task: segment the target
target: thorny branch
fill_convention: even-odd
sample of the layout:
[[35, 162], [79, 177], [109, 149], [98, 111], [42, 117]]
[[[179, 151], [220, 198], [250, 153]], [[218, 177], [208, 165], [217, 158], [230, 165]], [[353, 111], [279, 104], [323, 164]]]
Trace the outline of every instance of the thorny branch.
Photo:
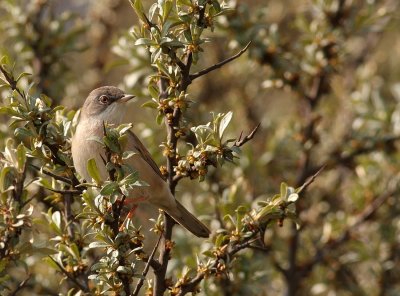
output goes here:
[[65, 221], [67, 225], [68, 236], [69, 236], [71, 240], [74, 240], [75, 235], [74, 232], [73, 224], [72, 224], [74, 220], [74, 216], [72, 210], [73, 193], [68, 193], [63, 195], [64, 197], [64, 207], [65, 205], [64, 215]]
[[[180, 108], [175, 107], [171, 118], [165, 120], [167, 132], [167, 143], [172, 153], [167, 159], [168, 182], [172, 194], [175, 194], [175, 189], [180, 179], [175, 173], [174, 169], [177, 165], [177, 160], [176, 156], [177, 150], [177, 146], [179, 138], [176, 135], [176, 131], [180, 128], [182, 113]], [[159, 258], [160, 268], [154, 270], [155, 274], [154, 295], [162, 296], [166, 288], [165, 277], [166, 275], [170, 253], [172, 249], [172, 229], [175, 223], [168, 215], [165, 215], [165, 223], [163, 237]], [[249, 48], [250, 42], [242, 50], [235, 55], [221, 62], [194, 74], [190, 74], [193, 58], [191, 51], [186, 52], [186, 61], [180, 60], [172, 50], [169, 54], [171, 58], [178, 66], [181, 72], [181, 81], [179, 88], [179, 92], [185, 92], [193, 80], [225, 65], [241, 56]], [[159, 100], [166, 99], [167, 95], [166, 90], [167, 83], [166, 78], [160, 78], [159, 84], [160, 96]], [[252, 138], [257, 130], [258, 125], [250, 135], [244, 138], [240, 138], [235, 144], [239, 147]], [[206, 4], [199, 13], [198, 25], [202, 26], [204, 22]], [[144, 16], [147, 23], [150, 28], [155, 26]]]
[[31, 275], [28, 275], [28, 277], [26, 279], [19, 283], [19, 284], [15, 289], [15, 290], [10, 293], [9, 296], [16, 296], [19, 292], [20, 291], [25, 288], [27, 284], [31, 277]]
[[84, 292], [88, 293], [90, 291], [85, 282], [85, 284], [84, 284], [78, 281], [78, 280], [75, 276], [70, 274], [65, 268], [52, 257], [50, 256], [48, 256], [53, 263], [57, 265], [57, 266], [64, 275], [75, 284], [78, 288]]
[[40, 172], [44, 174], [54, 178], [55, 179], [59, 181], [61, 181], [67, 184], [72, 185], [73, 185], [73, 182], [68, 178], [61, 176], [58, 175], [53, 173], [52, 172], [47, 170], [43, 168], [41, 168], [33, 164], [29, 164], [29, 166], [30, 166], [39, 172]]
[[220, 68], [226, 64], [238, 58], [244, 53], [245, 53], [251, 44], [251, 40], [245, 47], [236, 54], [220, 62], [198, 72], [190, 75], [189, 77], [192, 82], [194, 80], [209, 73], [210, 72]]
[[260, 122], [247, 136], [243, 137], [243, 130], [237, 139], [235, 141], [233, 145], [233, 146], [240, 147], [242, 146], [253, 138], [258, 129], [260, 125]]
[[12, 90], [17, 91], [17, 92], [21, 97], [21, 98], [25, 99], [25, 93], [22, 92], [17, 86], [17, 82], [13, 76], [11, 75], [13, 74], [8, 73], [5, 68], [1, 65], [0, 66], [0, 70], [7, 82], [11, 88]]
[[50, 188], [45, 188], [48, 190], [56, 193], [63, 194], [63, 195], [66, 194], [70, 194], [77, 195], [81, 193], [83, 193], [79, 190], [72, 190], [64, 189], [66, 190], [61, 190]]
[[148, 259], [144, 269], [141, 275], [141, 277], [136, 286], [134, 292], [133, 290], [132, 296], [137, 296], [143, 284], [152, 262], [154, 256], [156, 251], [157, 250], [162, 237], [162, 233], [161, 233], [158, 240], [153, 249]]
[[[210, 268], [210, 270], [216, 272], [218, 264], [220, 263], [220, 260], [225, 261], [225, 262], [230, 260], [230, 258], [240, 251], [249, 247], [256, 241], [258, 240], [258, 232], [255, 232], [243, 242], [237, 244], [232, 247], [230, 251], [227, 252], [222, 256], [216, 259]], [[176, 295], [181, 296], [185, 295], [188, 293], [195, 291], [198, 284], [204, 279], [207, 274], [203, 271], [202, 271], [197, 273], [197, 274], [193, 279], [188, 282], [181, 285], [179, 293]]]
[[[267, 254], [271, 250], [267, 247], [261, 247], [252, 244], [262, 239], [259, 235], [263, 233], [263, 229], [267, 228], [270, 222], [269, 220], [264, 223], [257, 229], [252, 232], [249, 236], [245, 238], [241, 241], [234, 241], [230, 247], [227, 251], [215, 259], [211, 266], [208, 270], [212, 273], [218, 272], [217, 267], [221, 260], [225, 262], [229, 262], [234, 255], [240, 251], [247, 248], [253, 248], [263, 252]], [[188, 282], [183, 284], [179, 287], [180, 289], [178, 296], [182, 296], [188, 293], [195, 291], [198, 284], [204, 279], [207, 274], [207, 272], [203, 270], [197, 271], [197, 275]], [[325, 167], [322, 167], [313, 175], [299, 188], [299, 192], [303, 190], [313, 183], [317, 177], [322, 171]], [[282, 268], [282, 272], [288, 272]]]

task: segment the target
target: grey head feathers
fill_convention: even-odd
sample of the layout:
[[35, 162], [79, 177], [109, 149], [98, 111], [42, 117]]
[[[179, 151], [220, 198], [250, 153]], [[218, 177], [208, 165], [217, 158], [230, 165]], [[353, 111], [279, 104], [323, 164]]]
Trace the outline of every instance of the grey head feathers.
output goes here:
[[136, 96], [126, 94], [118, 88], [113, 86], [105, 86], [96, 89], [91, 92], [87, 98], [82, 108], [81, 115], [81, 120], [84, 121], [90, 119], [93, 124], [97, 124], [107, 122], [111, 124], [118, 125], [122, 123], [122, 120], [127, 109], [125, 103]]

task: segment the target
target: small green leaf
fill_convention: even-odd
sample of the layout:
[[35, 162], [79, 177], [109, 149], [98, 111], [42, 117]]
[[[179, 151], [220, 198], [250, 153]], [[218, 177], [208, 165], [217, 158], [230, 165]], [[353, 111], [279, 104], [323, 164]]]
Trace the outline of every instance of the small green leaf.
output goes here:
[[17, 161], [17, 167], [19, 172], [22, 173], [24, 170], [26, 162], [26, 152], [25, 147], [22, 143], [20, 144], [19, 144], [16, 151]]
[[14, 134], [17, 138], [22, 139], [28, 138], [33, 136], [33, 133], [27, 129], [23, 127], [19, 127], [15, 129]]
[[16, 157], [15, 150], [13, 149], [14, 141], [13, 139], [9, 138], [8, 140], [7, 138], [5, 150], [5, 155], [6, 159], [10, 161], [15, 167], [17, 162]]
[[50, 248], [43, 247], [41, 248], [33, 248], [33, 251], [38, 254], [43, 255], [54, 255], [58, 253], [57, 251]]
[[224, 221], [229, 222], [233, 225], [235, 225], [235, 222], [233, 218], [230, 214], [226, 214], [223, 218]]
[[52, 220], [57, 227], [57, 228], [61, 230], [61, 215], [59, 211], [57, 211], [53, 213], [51, 217]]
[[100, 184], [101, 182], [101, 176], [95, 160], [96, 159], [92, 158], [88, 160], [87, 166], [87, 170], [89, 174], [97, 184]]
[[208, 257], [213, 258], [215, 257], [214, 253], [210, 250], [206, 250], [208, 251], [204, 251], [202, 254]]
[[153, 97], [151, 98], [156, 98], [154, 99], [158, 98], [159, 94], [159, 90], [153, 85], [150, 84], [148, 87], [148, 90], [150, 94]]
[[144, 45], [148, 46], [157, 45], [155, 44], [157, 43], [152, 40], [148, 38], [141, 38], [137, 39], [135, 43], [133, 44], [137, 46]]
[[132, 123], [127, 123], [129, 124], [122, 124], [119, 126], [118, 126], [117, 130], [119, 131], [119, 135], [121, 136], [123, 135], [134, 126], [133, 125]]
[[142, 21], [145, 22], [146, 20], [144, 16], [144, 9], [141, 0], [130, 0], [131, 5], [133, 8], [135, 12]]
[[184, 32], [184, 35], [186, 39], [186, 41], [191, 42], [192, 42], [192, 38], [191, 31], [190, 29], [186, 29]]
[[0, 176], [0, 191], [4, 191], [3, 192], [7, 190], [10, 185], [11, 187], [12, 182], [14, 182], [14, 179], [10, 180], [9, 175], [13, 172], [14, 168], [10, 167], [3, 167], [5, 168], [1, 169]]
[[218, 247], [222, 246], [224, 241], [225, 235], [223, 234], [219, 234], [216, 239], [215, 244], [216, 247]]
[[246, 214], [248, 211], [246, 207], [244, 206], [239, 206], [236, 210], [236, 224], [237, 230], [240, 230], [242, 226], [242, 219]]
[[163, 10], [162, 15], [163, 13], [162, 19], [163, 17], [163, 21], [164, 23], [167, 19], [171, 11], [173, 4], [171, 0], [166, 0], [163, 6]]
[[72, 253], [76, 259], [80, 259], [80, 252], [78, 246], [74, 243], [72, 243], [70, 247]]
[[99, 242], [98, 241], [90, 243], [88, 247], [90, 248], [88, 249], [99, 248], [105, 248], [110, 247], [110, 245], [104, 242]]
[[221, 11], [221, 7], [218, 1], [216, 0], [212, 0], [212, 5], [216, 11], [217, 13]]
[[160, 125], [161, 125], [164, 117], [162, 113], [160, 111], [157, 115], [156, 120], [157, 124]]
[[288, 198], [287, 201], [290, 202], [296, 202], [298, 200], [299, 196], [297, 193], [291, 193]]
[[21, 78], [22, 78], [29, 75], [33, 75], [30, 73], [24, 72], [20, 74], [16, 80], [17, 83]]
[[178, 47], [184, 47], [183, 43], [177, 40], [175, 40], [171, 38], [167, 37], [163, 37], [160, 42], [159, 44], [163, 46]]
[[85, 140], [88, 141], [93, 141], [98, 143], [102, 145], [104, 145], [104, 144], [99, 137], [95, 136], [90, 136], [92, 137], [89, 137]]
[[255, 219], [260, 222], [260, 223], [265, 222], [270, 219], [272, 220], [277, 219], [282, 217], [283, 213], [283, 211], [277, 207], [273, 205], [269, 205], [261, 209], [261, 211], [257, 214]]
[[281, 200], [287, 201], [286, 200], [286, 195], [288, 187], [286, 183], [284, 182], [282, 182], [280, 186], [280, 194]]
[[103, 137], [103, 141], [106, 146], [112, 151], [119, 154], [121, 150], [118, 142], [113, 140], [108, 137]]
[[159, 6], [158, 7], [158, 3], [154, 3], [154, 5], [153, 3], [149, 10], [149, 19], [152, 20], [153, 20], [154, 16], [155, 13]]
[[143, 107], [150, 108], [154, 109], [157, 109], [159, 105], [157, 102], [152, 101], [148, 101], [146, 102], [140, 106]]
[[119, 188], [117, 183], [116, 182], [112, 182], [107, 184], [101, 189], [100, 194], [104, 196], [108, 196], [112, 194]]
[[42, 259], [47, 263], [45, 264], [47, 264], [52, 268], [56, 270], [60, 270], [59, 266], [56, 263], [54, 259], [53, 260], [50, 256]]
[[137, 154], [136, 152], [132, 151], [124, 151], [122, 155], [122, 159], [124, 160], [128, 159]]
[[131, 273], [131, 269], [125, 266], [118, 266], [117, 270], [115, 270], [119, 273], [125, 274], [129, 274]]

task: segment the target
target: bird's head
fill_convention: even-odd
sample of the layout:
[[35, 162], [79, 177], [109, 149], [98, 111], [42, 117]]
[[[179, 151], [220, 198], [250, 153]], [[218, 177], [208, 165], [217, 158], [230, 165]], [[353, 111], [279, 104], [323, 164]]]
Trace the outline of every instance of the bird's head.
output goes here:
[[112, 86], [104, 86], [93, 90], [86, 99], [84, 104], [82, 108], [81, 114], [82, 118], [87, 119], [93, 119], [106, 122], [117, 125], [121, 124], [123, 117], [125, 113], [126, 109], [125, 103], [136, 96], [126, 94], [120, 89], [116, 87]]

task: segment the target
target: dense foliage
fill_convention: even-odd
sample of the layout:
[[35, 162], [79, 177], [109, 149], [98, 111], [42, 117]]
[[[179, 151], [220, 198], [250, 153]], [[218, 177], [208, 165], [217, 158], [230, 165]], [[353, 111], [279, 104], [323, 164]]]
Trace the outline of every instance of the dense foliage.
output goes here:
[[[2, 295], [183, 295], [190, 293], [204, 295], [394, 295], [400, 294], [399, 179], [400, 95], [399, 4], [394, 0], [373, 1], [343, 0], [258, 1], [180, 0], [136, 1], [100, 1], [76, 5], [56, 0], [5, 0], [0, 3], [0, 94], [1, 98], [0, 149], [0, 290]], [[70, 149], [72, 136], [79, 118], [79, 107], [91, 88], [114, 83], [139, 98], [130, 108], [125, 124], [117, 127], [104, 123], [104, 136], [95, 140], [104, 146], [109, 179], [101, 180], [95, 161], [89, 160], [87, 169], [93, 179], [83, 181], [74, 169]], [[131, 187], [147, 186], [140, 178], [140, 173], [125, 163], [134, 153], [125, 149], [126, 133], [130, 128], [139, 134], [159, 165], [173, 194], [213, 230], [210, 239], [198, 239], [156, 209], [141, 203], [131, 219], [126, 204]]]

